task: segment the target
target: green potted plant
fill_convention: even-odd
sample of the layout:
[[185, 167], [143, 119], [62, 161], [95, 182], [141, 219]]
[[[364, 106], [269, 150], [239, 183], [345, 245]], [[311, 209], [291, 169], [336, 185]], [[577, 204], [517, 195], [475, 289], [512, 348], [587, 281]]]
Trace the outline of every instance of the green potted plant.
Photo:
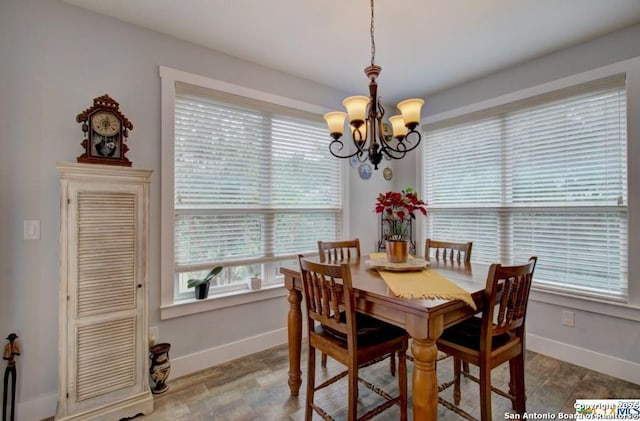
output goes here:
[[223, 267], [221, 266], [216, 266], [209, 271], [204, 278], [199, 279], [195, 278], [189, 279], [187, 282], [187, 288], [195, 288], [195, 299], [204, 299], [208, 297], [208, 294], [210, 285], [210, 281], [222, 271]]

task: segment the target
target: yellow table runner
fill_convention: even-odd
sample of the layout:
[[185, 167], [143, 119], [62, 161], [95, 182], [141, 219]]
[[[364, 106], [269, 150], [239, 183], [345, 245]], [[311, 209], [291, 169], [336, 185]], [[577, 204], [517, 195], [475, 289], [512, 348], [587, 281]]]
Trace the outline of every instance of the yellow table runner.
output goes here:
[[[396, 296], [403, 298], [441, 299], [445, 300], [458, 299], [463, 301], [475, 310], [476, 306], [469, 292], [457, 286], [451, 281], [433, 270], [427, 269], [417, 272], [391, 272], [380, 269], [379, 273], [387, 285]], [[385, 253], [371, 253], [369, 258], [374, 259], [386, 258]]]

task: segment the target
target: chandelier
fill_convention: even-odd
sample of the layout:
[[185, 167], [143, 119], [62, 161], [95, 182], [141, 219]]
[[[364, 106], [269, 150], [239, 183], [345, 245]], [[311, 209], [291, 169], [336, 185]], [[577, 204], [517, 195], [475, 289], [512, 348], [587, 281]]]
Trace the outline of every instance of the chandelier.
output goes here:
[[[371, 0], [371, 16], [370, 27], [371, 49], [371, 64], [365, 68], [365, 73], [369, 79], [369, 96], [352, 96], [342, 101], [348, 113], [338, 111], [326, 113], [325, 117], [332, 140], [329, 146], [329, 150], [332, 155], [339, 158], [352, 158], [356, 156], [362, 163], [368, 158], [376, 170], [383, 157], [390, 159], [402, 159], [409, 152], [416, 148], [421, 140], [421, 134], [415, 130], [419, 126], [421, 109], [424, 103], [423, 99], [408, 99], [396, 104], [402, 114], [389, 117], [391, 128], [383, 120], [385, 112], [377, 93], [377, 84], [376, 80], [382, 70], [381, 66], [375, 65], [374, 10], [374, 0]], [[355, 151], [350, 148], [345, 149], [345, 143], [341, 140], [344, 130], [344, 122], [348, 115], [352, 141], [355, 147]]]

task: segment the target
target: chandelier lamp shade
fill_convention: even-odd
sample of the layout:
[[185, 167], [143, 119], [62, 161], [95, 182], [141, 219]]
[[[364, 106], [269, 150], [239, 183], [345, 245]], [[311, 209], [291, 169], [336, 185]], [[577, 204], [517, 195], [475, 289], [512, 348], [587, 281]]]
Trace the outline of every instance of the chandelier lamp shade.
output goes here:
[[[336, 111], [327, 113], [324, 117], [332, 140], [329, 145], [329, 150], [332, 155], [339, 158], [352, 158], [356, 155], [360, 161], [365, 161], [367, 157], [376, 170], [383, 157], [390, 159], [401, 159], [420, 144], [421, 134], [415, 129], [419, 127], [421, 110], [425, 100], [419, 99], [408, 99], [396, 104], [401, 114], [389, 117], [391, 128], [384, 121], [385, 111], [377, 92], [377, 79], [383, 69], [375, 63], [374, 12], [374, 0], [371, 0], [371, 64], [365, 68], [365, 73], [369, 79], [369, 96], [352, 96], [347, 98], [342, 102], [347, 112]], [[347, 117], [351, 131], [351, 141], [355, 148], [348, 147], [342, 139]]]

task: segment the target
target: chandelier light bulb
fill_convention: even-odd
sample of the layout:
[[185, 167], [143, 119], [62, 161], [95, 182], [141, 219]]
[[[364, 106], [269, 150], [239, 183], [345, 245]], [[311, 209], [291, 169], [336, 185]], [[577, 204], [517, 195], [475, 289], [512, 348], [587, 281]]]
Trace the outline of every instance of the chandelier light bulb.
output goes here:
[[406, 128], [404, 119], [402, 115], [396, 115], [389, 117], [389, 121], [392, 125], [393, 137], [398, 138], [404, 138], [408, 131], [407, 126]]
[[339, 111], [331, 112], [324, 115], [324, 118], [327, 123], [330, 134], [335, 137], [336, 135], [339, 137], [343, 135], [344, 129], [344, 124], [347, 114]]
[[347, 110], [348, 115], [350, 124], [351, 124], [357, 127], [363, 123], [366, 119], [366, 115], [367, 107], [370, 101], [370, 98], [366, 96], [352, 96], [343, 100], [343, 104]]
[[421, 109], [425, 101], [421, 99], [407, 99], [397, 104], [397, 108], [401, 111], [403, 119], [404, 119], [405, 125], [409, 125], [414, 124], [414, 128], [420, 121], [420, 117]]

